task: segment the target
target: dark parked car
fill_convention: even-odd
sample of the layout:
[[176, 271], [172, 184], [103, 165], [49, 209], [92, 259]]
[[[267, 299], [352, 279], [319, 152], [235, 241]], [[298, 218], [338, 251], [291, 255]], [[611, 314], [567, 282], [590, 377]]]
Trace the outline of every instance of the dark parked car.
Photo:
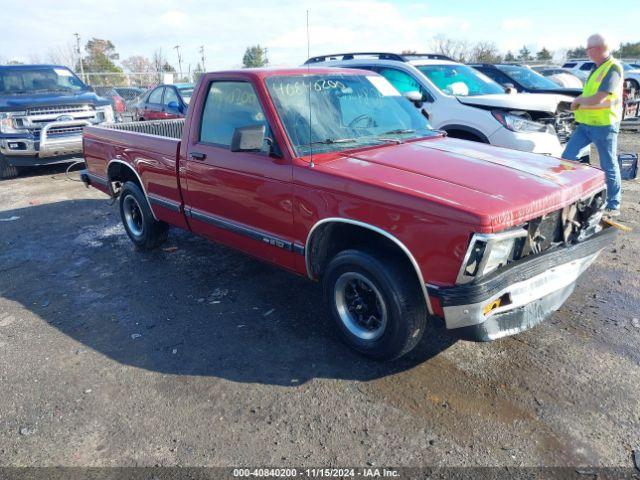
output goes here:
[[186, 116], [189, 103], [194, 88], [193, 84], [173, 84], [171, 85], [159, 85], [143, 95], [136, 107], [134, 119], [139, 121], [152, 120], [182, 118]]
[[93, 88], [96, 93], [101, 97], [106, 98], [111, 104], [117, 121], [122, 121], [122, 115], [126, 110], [126, 106], [125, 101], [122, 96], [118, 93], [114, 87], [106, 86], [94, 86]]
[[470, 64], [475, 68], [505, 87], [510, 87], [515, 88], [517, 92], [532, 93], [546, 93], [567, 95], [576, 97], [582, 93], [582, 89], [562, 87], [539, 73], [526, 66], [514, 64]]
[[131, 101], [136, 99], [143, 94], [146, 90], [142, 88], [136, 87], [114, 87], [114, 90], [124, 99], [125, 103], [131, 102]]

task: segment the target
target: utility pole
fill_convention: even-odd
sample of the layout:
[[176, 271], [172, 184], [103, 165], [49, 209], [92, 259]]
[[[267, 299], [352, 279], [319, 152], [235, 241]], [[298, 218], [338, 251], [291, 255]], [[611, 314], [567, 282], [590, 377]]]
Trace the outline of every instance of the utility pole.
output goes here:
[[179, 67], [179, 71], [180, 81], [182, 81], [183, 74], [182, 73], [182, 60], [180, 52], [180, 45], [177, 45], [173, 47], [176, 50], [177, 54]]
[[199, 47], [199, 51], [201, 56], [201, 65], [204, 73], [205, 72], [206, 72], [205, 60], [204, 45], [202, 45]]
[[81, 77], [84, 83], [85, 82], [86, 83], [85, 75], [84, 71], [82, 55], [81, 56], [80, 39], [80, 35], [77, 33], [73, 33], [76, 38], [76, 52], [78, 55], [81, 73]]

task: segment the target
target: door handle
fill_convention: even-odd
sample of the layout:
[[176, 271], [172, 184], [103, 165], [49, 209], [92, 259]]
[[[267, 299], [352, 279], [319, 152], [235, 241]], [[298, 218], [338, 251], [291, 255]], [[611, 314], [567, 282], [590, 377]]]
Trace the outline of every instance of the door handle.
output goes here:
[[189, 155], [192, 160], [197, 160], [201, 161], [205, 159], [206, 158], [206, 154], [199, 152], [190, 152]]

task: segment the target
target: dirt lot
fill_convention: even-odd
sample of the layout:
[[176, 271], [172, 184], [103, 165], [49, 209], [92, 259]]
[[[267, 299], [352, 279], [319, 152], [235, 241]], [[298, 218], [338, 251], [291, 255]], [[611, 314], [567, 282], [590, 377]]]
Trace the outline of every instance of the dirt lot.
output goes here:
[[[65, 179], [62, 168], [34, 170], [21, 178], [0, 184], [0, 465], [212, 465], [333, 466], [358, 465], [555, 465], [632, 466], [631, 451], [640, 448], [640, 349], [640, 182], [624, 182], [623, 218], [635, 231], [621, 236], [580, 280], [578, 289], [563, 308], [548, 321], [524, 334], [487, 344], [454, 341], [442, 328], [431, 327], [420, 346], [411, 355], [392, 364], [373, 363], [356, 356], [336, 341], [322, 314], [319, 286], [185, 233], [172, 231], [167, 249], [144, 255], [135, 250], [122, 229], [116, 206], [110, 206], [102, 194]], [[640, 133], [621, 137], [621, 150], [638, 152]]]

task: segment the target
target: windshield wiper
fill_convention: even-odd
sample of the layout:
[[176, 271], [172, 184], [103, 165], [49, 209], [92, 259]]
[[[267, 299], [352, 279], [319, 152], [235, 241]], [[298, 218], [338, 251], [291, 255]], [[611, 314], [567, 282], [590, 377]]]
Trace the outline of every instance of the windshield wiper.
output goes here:
[[383, 133], [380, 135], [385, 135], [404, 134], [415, 133], [415, 130], [411, 129], [395, 129]]
[[311, 144], [332, 144], [351, 143], [355, 143], [358, 141], [354, 138], [344, 138], [340, 139], [328, 139], [317, 141], [311, 142]]

